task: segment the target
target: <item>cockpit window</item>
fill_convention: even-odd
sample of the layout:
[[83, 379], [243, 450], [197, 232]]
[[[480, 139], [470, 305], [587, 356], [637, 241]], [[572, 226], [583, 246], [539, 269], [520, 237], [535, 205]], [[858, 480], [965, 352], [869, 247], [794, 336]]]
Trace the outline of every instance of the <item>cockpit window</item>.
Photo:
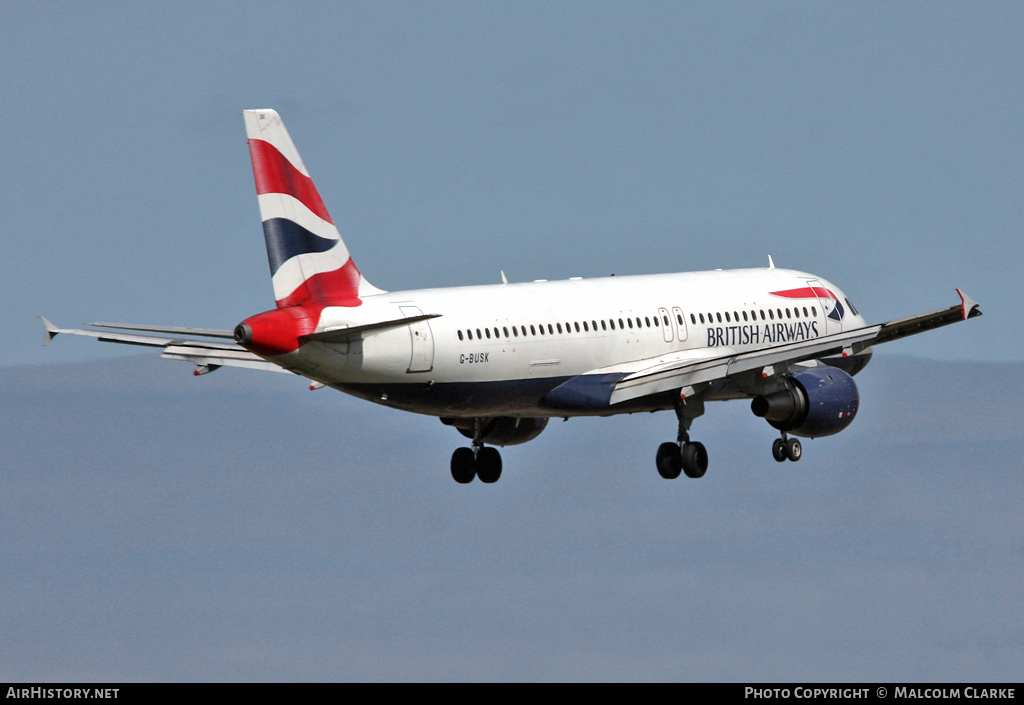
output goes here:
[[859, 314], [856, 308], [852, 303], [848, 297], [844, 299], [849, 308], [854, 315], [859, 315]]

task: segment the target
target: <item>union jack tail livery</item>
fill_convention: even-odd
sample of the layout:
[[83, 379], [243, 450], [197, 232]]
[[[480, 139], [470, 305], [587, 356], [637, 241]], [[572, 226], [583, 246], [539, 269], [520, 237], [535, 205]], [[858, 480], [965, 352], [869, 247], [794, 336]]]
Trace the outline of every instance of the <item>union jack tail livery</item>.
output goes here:
[[306, 304], [355, 307], [362, 303], [361, 296], [382, 293], [363, 278], [345, 246], [278, 113], [273, 110], [244, 110], [245, 124], [253, 167], [275, 297], [278, 309]]

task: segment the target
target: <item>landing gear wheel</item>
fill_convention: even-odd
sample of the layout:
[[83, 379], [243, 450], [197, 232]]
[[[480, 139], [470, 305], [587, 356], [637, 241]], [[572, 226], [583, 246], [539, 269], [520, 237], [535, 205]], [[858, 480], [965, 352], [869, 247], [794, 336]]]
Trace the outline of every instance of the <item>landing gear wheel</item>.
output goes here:
[[481, 482], [490, 484], [495, 482], [500, 478], [502, 470], [502, 460], [499, 452], [496, 448], [490, 447], [484, 447], [479, 450], [476, 460], [476, 472]]
[[691, 478], [700, 478], [705, 474], [708, 466], [708, 455], [706, 450], [701, 442], [685, 443], [681, 452], [682, 468], [686, 475]]
[[772, 447], [772, 457], [778, 462], [784, 462], [787, 458], [787, 453], [784, 441], [780, 438], [774, 440]]
[[667, 442], [661, 444], [658, 449], [656, 459], [657, 468], [660, 475], [666, 479], [674, 479], [678, 477], [682, 470], [682, 463], [681, 452], [678, 444]]
[[794, 462], [799, 461], [802, 456], [802, 446], [799, 440], [795, 438], [791, 438], [785, 442], [785, 453], [789, 460]]
[[473, 450], [464, 446], [455, 450], [452, 456], [451, 463], [451, 473], [454, 480], [461, 484], [471, 483], [476, 475], [476, 459]]

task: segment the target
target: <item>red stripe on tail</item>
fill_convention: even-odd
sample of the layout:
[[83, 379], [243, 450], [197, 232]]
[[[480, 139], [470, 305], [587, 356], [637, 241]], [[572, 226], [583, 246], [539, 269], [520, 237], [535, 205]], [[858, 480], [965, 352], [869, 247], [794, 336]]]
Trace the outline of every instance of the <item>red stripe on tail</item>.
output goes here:
[[269, 193], [279, 193], [293, 196], [323, 220], [334, 224], [311, 179], [299, 171], [272, 145], [264, 140], [250, 139], [249, 144], [258, 196]]
[[358, 307], [363, 303], [358, 294], [361, 275], [350, 257], [346, 264], [336, 270], [312, 275], [290, 294], [277, 302], [278, 309], [305, 304], [315, 303], [326, 306]]

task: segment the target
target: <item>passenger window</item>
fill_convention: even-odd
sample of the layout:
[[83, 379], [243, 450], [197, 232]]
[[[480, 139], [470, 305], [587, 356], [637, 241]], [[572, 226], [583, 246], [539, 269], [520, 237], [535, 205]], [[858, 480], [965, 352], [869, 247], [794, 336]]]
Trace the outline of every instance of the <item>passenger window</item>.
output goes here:
[[602, 318], [601, 325], [602, 330], [607, 330], [606, 324], [604, 320]]
[[768, 311], [769, 318], [772, 320], [775, 318], [774, 313], [770, 308]]
[[631, 330], [633, 327], [633, 320], [630, 318], [628, 318], [626, 319], [629, 327]]
[[649, 317], [645, 317], [646, 326], [649, 328], [650, 326], [651, 328], [651, 322]]
[[620, 329], [624, 329], [624, 325], [622, 319], [618, 319], [619, 327]]
[[748, 315], [747, 311], [743, 311], [742, 313], [744, 322], [745, 321], [748, 321]]
[[554, 329], [552, 325], [550, 324], [547, 325], [548, 333], [553, 335], [554, 333]]
[[609, 323], [610, 330], [615, 330], [615, 324], [613, 319], [609, 319], [608, 323]]
[[726, 312], [725, 315], [726, 322], [731, 322], [729, 312]]
[[494, 335], [495, 339], [499, 339], [501, 337], [499, 329], [496, 327], [492, 330], [494, 330]]
[[561, 323], [560, 322], [556, 324], [557, 326], [557, 331], [560, 335], [563, 332]]
[[696, 317], [691, 312], [690, 316], [691, 320], [691, 323], [695, 325], [697, 321], [696, 322]]
[[536, 334], [535, 326], [531, 324], [530, 327], [530, 331], [532, 335], [536, 336], [537, 332]]
[[816, 317], [817, 316], [816, 307], [812, 306], [811, 309], [812, 315]]
[[509, 338], [509, 332], [507, 327], [503, 327], [503, 331], [505, 336], [505, 338]]
[[577, 333], [580, 332], [580, 325], [578, 322], [574, 322], [574, 326], [575, 330]]
[[800, 311], [798, 307], [794, 307], [793, 311], [795, 319], [800, 317]]
[[481, 329], [476, 329], [477, 340], [478, 339], [483, 339], [483, 336], [480, 330]]
[[597, 325], [596, 321], [591, 320], [591, 326], [594, 331], [596, 332], [597, 330]]
[[464, 336], [462, 331], [460, 329], [458, 332], [458, 337], [460, 341], [464, 340]]
[[583, 323], [583, 329], [585, 332], [589, 332], [589, 327], [587, 322], [585, 320]]
[[700, 313], [699, 316], [701, 324], [704, 324], [705, 322], [705, 318], [703, 313]]
[[722, 316], [720, 312], [716, 314], [717, 316], [717, 320], [720, 324], [722, 321]]
[[786, 316], [787, 318], [791, 318], [791, 313], [789, 308], [787, 308], [786, 310], [785, 308]]
[[486, 329], [485, 327], [484, 331], [486, 335], [486, 336], [489, 340], [491, 337], [490, 329]]
[[776, 312], [778, 316], [778, 319], [781, 320], [782, 318], [782, 313], [781, 309], [777, 309]]
[[518, 337], [518, 331], [516, 326], [513, 326], [512, 329], [513, 335], [514, 337]]
[[807, 317], [808, 315], [808, 309], [805, 307], [803, 307], [803, 313], [804, 317]]
[[739, 315], [735, 310], [733, 313], [734, 320], [737, 322], [739, 322]]

